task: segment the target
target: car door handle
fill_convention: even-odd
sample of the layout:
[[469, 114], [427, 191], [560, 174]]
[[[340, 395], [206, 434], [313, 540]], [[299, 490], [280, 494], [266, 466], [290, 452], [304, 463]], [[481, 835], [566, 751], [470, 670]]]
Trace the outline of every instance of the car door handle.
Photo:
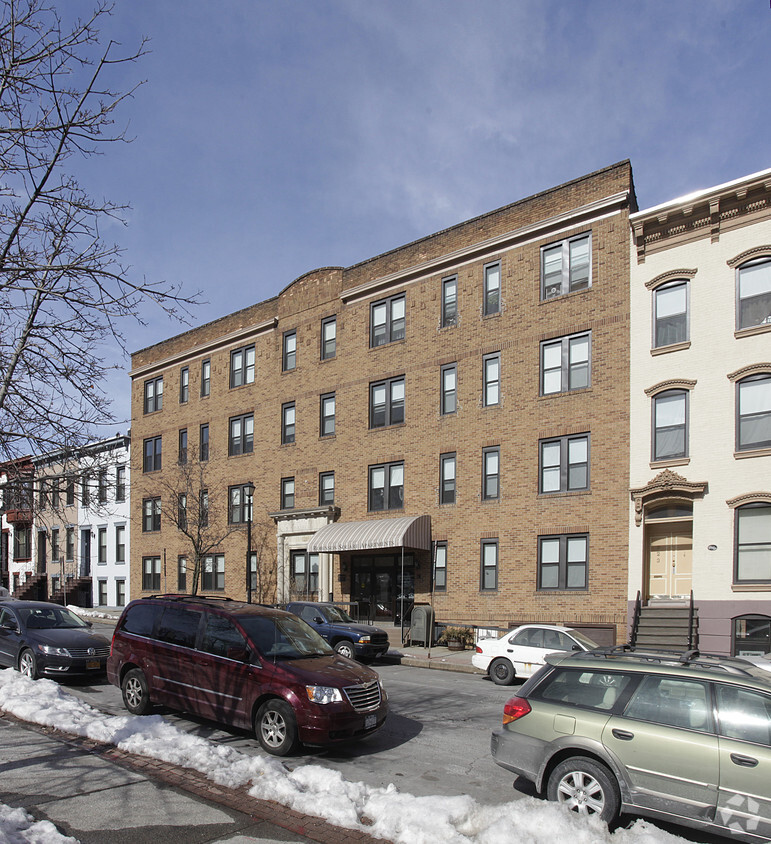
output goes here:
[[733, 753], [729, 755], [733, 763], [739, 766], [752, 768], [758, 766], [758, 759], [740, 754]]
[[634, 734], [635, 733], [615, 728], [612, 731], [613, 736], [619, 740], [628, 741], [634, 739]]

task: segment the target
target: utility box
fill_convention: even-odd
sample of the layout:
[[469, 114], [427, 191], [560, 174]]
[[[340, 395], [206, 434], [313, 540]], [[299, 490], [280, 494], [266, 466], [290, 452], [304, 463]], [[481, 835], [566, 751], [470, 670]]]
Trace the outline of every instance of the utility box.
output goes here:
[[411, 644], [421, 643], [424, 647], [429, 647], [433, 644], [434, 616], [433, 607], [429, 604], [414, 604], [412, 611], [411, 619], [410, 640]]

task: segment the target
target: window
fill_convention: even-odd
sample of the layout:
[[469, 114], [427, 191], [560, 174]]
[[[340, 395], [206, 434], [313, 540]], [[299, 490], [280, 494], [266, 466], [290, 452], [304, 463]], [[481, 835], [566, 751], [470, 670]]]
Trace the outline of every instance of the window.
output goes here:
[[[767, 747], [771, 746], [771, 700], [768, 695], [757, 691], [724, 684], [715, 684], [718, 696], [719, 722], [719, 734], [728, 738], [760, 745]], [[730, 758], [735, 761], [734, 753]]]
[[541, 342], [541, 394], [546, 395], [585, 388], [590, 384], [590, 350], [591, 336], [588, 332]]
[[634, 693], [625, 711], [626, 717], [673, 727], [706, 730], [712, 731], [709, 713], [712, 707], [710, 691], [706, 683], [698, 681], [662, 675], [645, 675]]
[[89, 506], [90, 502], [90, 475], [84, 474], [81, 479], [81, 504], [85, 507]]
[[334, 504], [334, 493], [335, 489], [334, 472], [327, 472], [319, 474], [319, 505], [330, 505]]
[[290, 595], [294, 598], [312, 600], [318, 593], [319, 554], [308, 554], [303, 550], [292, 550], [290, 554]]
[[207, 489], [202, 489], [199, 498], [199, 521], [201, 527], [208, 527], [209, 521], [209, 497]]
[[498, 566], [499, 548], [497, 539], [486, 539], [481, 541], [481, 560], [480, 587], [482, 591], [496, 590], [498, 586]]
[[334, 393], [320, 396], [320, 436], [330, 436], [335, 434], [336, 410], [336, 398]]
[[[61, 478], [55, 477], [50, 480], [50, 501], [52, 508], [58, 508], [60, 505], [60, 488]], [[116, 496], [116, 500], [122, 500], [117, 497], [117, 494]], [[118, 467], [118, 471], [124, 467]]]
[[498, 405], [500, 401], [500, 352], [483, 356], [483, 403], [484, 407]]
[[68, 506], [75, 504], [75, 479], [73, 476], [69, 476], [66, 480], [66, 503]]
[[295, 479], [292, 477], [288, 477], [281, 480], [281, 510], [293, 509], [295, 505]]
[[51, 531], [51, 552], [52, 562], [57, 562], [60, 558], [59, 535], [59, 529], [54, 527]]
[[187, 463], [188, 453], [188, 440], [187, 429], [180, 429], [178, 436], [178, 461], [181, 465]]
[[107, 579], [98, 579], [98, 589], [97, 606], [106, 606], [108, 602], [107, 593]]
[[177, 498], [177, 526], [181, 531], [185, 531], [187, 528], [187, 497], [186, 493], [178, 493]]
[[294, 402], [282, 404], [282, 421], [281, 440], [282, 444], [290, 444], [295, 442], [295, 417], [296, 411]]
[[146, 414], [157, 411], [162, 410], [163, 390], [163, 377], [161, 376], [154, 379], [151, 379], [144, 382], [144, 413]]
[[[17, 525], [14, 531], [14, 560], [31, 559], [31, 528], [26, 526]], [[71, 529], [68, 528], [68, 536]], [[71, 555], [66, 559], [72, 559]]]
[[122, 578], [118, 579], [116, 577], [115, 583], [116, 597], [115, 602], [117, 607], [124, 607], [126, 603], [126, 592], [125, 579]]
[[589, 489], [589, 435], [568, 436], [540, 441], [540, 493], [551, 493]]
[[582, 589], [587, 588], [588, 534], [572, 535], [564, 534], [560, 535], [539, 537], [538, 554], [538, 590], [559, 590]]
[[152, 498], [147, 498], [143, 500], [143, 532], [152, 532], [161, 530], [161, 497], [154, 497]]
[[499, 460], [500, 448], [496, 446], [483, 449], [483, 473], [482, 496], [482, 500], [494, 500], [499, 498]]
[[126, 466], [118, 466], [116, 469], [116, 487], [115, 498], [116, 502], [121, 502], [125, 501], [126, 491]]
[[125, 543], [126, 535], [126, 529], [125, 525], [117, 525], [115, 528], [115, 543], [116, 551], [115, 558], [117, 563], [126, 563], [126, 547]]
[[160, 556], [153, 556], [151, 557], [143, 557], [142, 562], [142, 590], [160, 590]]
[[500, 312], [501, 302], [501, 268], [500, 263], [496, 263], [484, 266], [484, 296], [483, 311], [484, 315], [496, 314]]
[[404, 501], [404, 463], [396, 462], [369, 467], [369, 500], [368, 507], [370, 511], [376, 511], [402, 509]]
[[178, 556], [177, 575], [177, 587], [178, 591], [183, 593], [186, 592], [187, 584], [187, 558], [184, 556]]
[[443, 541], [436, 543], [435, 549], [434, 568], [434, 578], [433, 582], [435, 591], [446, 591], [447, 587], [447, 542]]
[[201, 397], [206, 397], [210, 395], [211, 381], [211, 363], [210, 359], [202, 360], [201, 369]]
[[732, 656], [751, 656], [759, 654], [768, 654], [771, 650], [771, 617], [764, 615], [757, 615], [751, 614], [737, 617], [733, 619], [733, 637]]
[[229, 420], [229, 455], [232, 456], [250, 453], [253, 451], [254, 417], [252, 413], [234, 417]]
[[445, 453], [440, 456], [440, 504], [454, 504], [456, 495], [456, 453]]
[[405, 380], [403, 375], [399, 377], [375, 383], [370, 385], [370, 428], [378, 428], [403, 423], [405, 416]]
[[336, 357], [336, 317], [332, 316], [322, 320], [321, 327], [321, 351], [320, 349], [321, 360], [328, 360]]
[[75, 554], [75, 529], [72, 527], [67, 527], [66, 529], [65, 544], [66, 542], [65, 549], [66, 560], [74, 560]]
[[457, 276], [453, 276], [442, 280], [442, 300], [441, 323], [441, 327], [456, 325], [458, 320], [457, 299]]
[[97, 560], [98, 564], [107, 564], [107, 527], [102, 527], [98, 529]]
[[209, 457], [209, 423], [200, 424], [199, 435], [199, 461], [208, 461]]
[[229, 487], [228, 494], [229, 507], [228, 512], [228, 523], [233, 524], [246, 523], [250, 520], [252, 497], [250, 490], [252, 489], [250, 485], [245, 484], [243, 485], [233, 486]]
[[108, 489], [107, 470], [100, 470], [97, 479], [97, 490], [99, 503], [106, 503], [108, 499]]
[[455, 413], [457, 409], [457, 364], [454, 363], [441, 367], [441, 389], [440, 412], [444, 415]]
[[212, 614], [206, 614], [206, 621], [201, 643], [201, 650], [216, 656], [227, 657], [235, 650], [243, 654], [247, 648], [247, 644], [243, 636], [229, 619]]
[[687, 280], [679, 280], [657, 287], [653, 292], [653, 309], [654, 335], [653, 340], [654, 348], [685, 342], [689, 339], [688, 309], [689, 299], [689, 284]]
[[737, 269], [737, 329], [743, 329], [755, 326], [771, 324], [771, 258], [766, 257], [750, 262]]
[[735, 508], [735, 582], [771, 582], [771, 502], [758, 502]]
[[48, 482], [46, 479], [42, 479], [37, 483], [38, 503], [39, 509], [44, 509], [47, 507], [48, 497]]
[[143, 450], [144, 457], [143, 462], [143, 472], [145, 473], [160, 470], [162, 467], [162, 438], [160, 436], [144, 439]]
[[737, 451], [771, 447], [771, 375], [765, 373], [750, 376], [737, 383], [738, 422], [737, 427]]
[[255, 347], [253, 343], [251, 345], [231, 351], [230, 364], [230, 387], [234, 388], [253, 383], [255, 372]]
[[283, 334], [283, 371], [290, 371], [296, 369], [297, 336], [295, 330]]
[[187, 403], [189, 399], [189, 367], [182, 367], [180, 371], [180, 403]]
[[370, 347], [376, 347], [404, 339], [405, 335], [405, 297], [403, 293], [371, 305], [370, 338]]
[[206, 591], [224, 591], [225, 585], [225, 559], [224, 554], [216, 554], [204, 556], [202, 571], [202, 589]]
[[653, 438], [652, 461], [658, 461], [685, 458], [687, 454], [687, 390], [668, 390], [653, 397]]
[[591, 244], [590, 235], [581, 235], [541, 249], [541, 300], [549, 299], [579, 290], [586, 289], [591, 286]]

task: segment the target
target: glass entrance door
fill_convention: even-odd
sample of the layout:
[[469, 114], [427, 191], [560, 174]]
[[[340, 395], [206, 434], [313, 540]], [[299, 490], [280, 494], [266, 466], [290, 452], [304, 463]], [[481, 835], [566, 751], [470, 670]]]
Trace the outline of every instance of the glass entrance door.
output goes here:
[[401, 624], [401, 611], [408, 612], [412, 605], [414, 588], [414, 560], [411, 554], [405, 555], [403, 583], [401, 555], [357, 556], [352, 558], [352, 575], [351, 600], [358, 603], [361, 620], [367, 620], [371, 623], [386, 623]]

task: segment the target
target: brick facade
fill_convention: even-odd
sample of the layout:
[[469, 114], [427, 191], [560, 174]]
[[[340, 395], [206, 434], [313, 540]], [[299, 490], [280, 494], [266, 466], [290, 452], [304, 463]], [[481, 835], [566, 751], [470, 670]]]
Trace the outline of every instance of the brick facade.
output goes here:
[[[132, 477], [131, 594], [142, 595], [142, 558], [161, 558], [160, 589], [176, 590], [176, 556], [190, 552], [166, 517], [159, 531], [142, 531], [143, 499], [170, 494], [180, 428], [188, 431], [189, 452], [195, 456], [201, 423], [210, 425], [210, 457], [204, 469], [213, 520], [226, 503], [228, 485], [255, 483], [254, 527], [288, 525], [296, 518], [328, 520], [319, 506], [319, 473], [335, 472], [335, 499], [341, 521], [429, 515], [433, 541], [447, 541], [447, 589], [432, 596], [437, 619], [494, 627], [535, 620], [604, 627], [603, 639], [623, 638], [626, 617], [629, 415], [629, 213], [635, 202], [630, 163], [623, 162], [350, 267], [315, 269], [288, 285], [275, 297], [142, 350], [132, 356]], [[588, 490], [539, 494], [539, 440], [587, 433], [590, 450]], [[540, 395], [540, 342], [589, 331], [592, 372], [588, 388]], [[591, 235], [590, 287], [541, 301], [541, 248], [584, 233]], [[538, 536], [588, 535], [587, 588], [543, 589], [538, 588]], [[368, 511], [369, 466], [402, 462], [404, 467], [403, 509]], [[370, 384], [404, 376], [404, 423], [370, 429]], [[403, 294], [405, 298], [405, 338], [370, 347], [371, 304]], [[224, 594], [243, 599], [245, 591], [246, 530], [241, 526], [222, 541], [219, 552], [225, 555]], [[229, 418], [254, 413], [253, 453], [228, 457]], [[230, 388], [231, 351], [254, 343], [255, 376], [252, 384]], [[499, 497], [482, 501], [482, 454], [492, 445], [500, 448]], [[497, 589], [480, 589], [480, 542], [485, 538], [498, 539]], [[439, 455], [456, 453], [456, 503], [439, 504]], [[483, 357], [496, 352], [500, 357], [499, 403], [483, 406]], [[440, 414], [440, 368], [453, 362], [457, 367], [457, 411]], [[484, 267], [500, 262], [500, 306], [497, 314], [483, 314]], [[353, 556], [332, 559], [332, 590], [337, 601], [350, 599]], [[430, 599], [431, 553], [415, 553], [415, 601]], [[457, 275], [457, 321], [441, 326], [442, 280]], [[143, 441], [162, 436], [162, 470], [143, 472]], [[320, 396], [335, 393], [335, 433], [320, 437]], [[321, 320], [336, 316], [336, 356], [321, 360]], [[144, 413], [144, 384], [163, 376], [163, 409]], [[281, 443], [282, 404], [295, 403], [294, 443]], [[296, 367], [282, 372], [283, 337], [296, 330]], [[294, 512], [281, 512], [281, 479], [295, 478]], [[201, 398], [201, 361], [211, 360], [211, 395]], [[189, 399], [180, 402], [180, 371], [189, 369]]]

